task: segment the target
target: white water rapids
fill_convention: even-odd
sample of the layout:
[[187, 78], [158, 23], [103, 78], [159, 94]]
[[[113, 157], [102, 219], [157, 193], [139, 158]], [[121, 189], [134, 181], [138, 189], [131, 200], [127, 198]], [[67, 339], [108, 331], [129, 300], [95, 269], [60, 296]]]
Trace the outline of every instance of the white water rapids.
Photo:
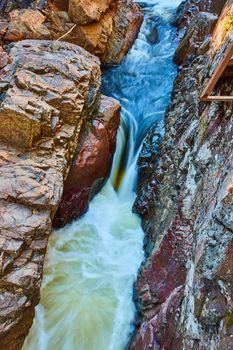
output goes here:
[[[158, 129], [162, 130], [164, 113], [169, 100], [176, 69], [172, 62], [172, 58], [176, 46], [175, 29], [171, 24], [176, 9], [181, 0], [145, 0], [140, 2], [145, 14], [145, 19], [138, 38], [130, 52], [120, 66], [106, 69], [103, 75], [103, 92], [120, 100], [122, 107], [122, 121], [118, 136], [117, 149], [110, 178], [102, 190], [91, 203], [88, 212], [80, 219], [60, 230], [54, 231], [50, 239], [45, 266], [41, 300], [36, 309], [36, 315], [32, 328], [23, 348], [25, 350], [122, 350], [126, 348], [133, 331], [136, 310], [133, 300], [133, 285], [136, 279], [138, 270], [144, 257], [143, 248], [143, 234], [139, 218], [131, 211], [136, 196], [134, 191], [137, 174], [137, 157], [144, 138], [154, 121], [158, 123]], [[155, 27], [158, 31], [159, 43], [155, 43], [156, 35]], [[121, 185], [114, 189], [115, 182]]]

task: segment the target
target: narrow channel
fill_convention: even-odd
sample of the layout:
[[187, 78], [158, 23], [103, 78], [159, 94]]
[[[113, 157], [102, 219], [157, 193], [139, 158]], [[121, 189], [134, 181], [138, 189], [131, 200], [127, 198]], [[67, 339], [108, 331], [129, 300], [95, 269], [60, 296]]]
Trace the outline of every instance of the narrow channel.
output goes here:
[[24, 345], [23, 350], [125, 350], [133, 331], [136, 311], [133, 299], [133, 289], [139, 267], [144, 258], [143, 247], [144, 236], [139, 218], [131, 211], [136, 196], [135, 187], [137, 176], [137, 159], [143, 140], [151, 126], [156, 123], [159, 130], [163, 133], [163, 121], [166, 108], [169, 102], [172, 85], [177, 71], [172, 59], [176, 45], [176, 29], [171, 25], [180, 0], [144, 0], [139, 2], [145, 14], [145, 19], [138, 38], [133, 47], [121, 65], [103, 69], [103, 91], [106, 95], [114, 97], [120, 101], [122, 106], [122, 117], [120, 129], [118, 133], [117, 149], [109, 181], [91, 203], [88, 212], [80, 219], [60, 230], [54, 231], [50, 239], [45, 266], [41, 302], [37, 307], [34, 323]]

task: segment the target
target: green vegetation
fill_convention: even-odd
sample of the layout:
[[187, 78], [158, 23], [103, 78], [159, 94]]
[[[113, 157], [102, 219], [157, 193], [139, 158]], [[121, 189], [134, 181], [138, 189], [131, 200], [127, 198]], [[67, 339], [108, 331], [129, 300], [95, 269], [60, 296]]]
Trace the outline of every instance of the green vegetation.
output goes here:
[[232, 326], [233, 326], [233, 313], [232, 311], [228, 311], [226, 314], [226, 327], [228, 328]]
[[225, 26], [224, 26], [227, 33], [229, 33], [233, 28], [233, 14], [232, 14], [228, 16], [226, 20]]

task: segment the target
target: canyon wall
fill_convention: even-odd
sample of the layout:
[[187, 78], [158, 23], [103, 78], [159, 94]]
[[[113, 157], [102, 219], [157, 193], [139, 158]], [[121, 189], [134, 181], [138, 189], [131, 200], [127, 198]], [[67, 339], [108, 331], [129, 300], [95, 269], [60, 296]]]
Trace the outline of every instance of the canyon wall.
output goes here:
[[[182, 6], [185, 15], [182, 26], [189, 26], [175, 54], [175, 60], [180, 66], [173, 90], [171, 103], [166, 113], [165, 126], [165, 137], [158, 145], [155, 128], [152, 128], [144, 144], [139, 161], [139, 176], [138, 195], [134, 210], [142, 216], [144, 229], [146, 234], [145, 245], [147, 257], [141, 268], [136, 286], [137, 294], [136, 302], [138, 307], [140, 322], [131, 344], [130, 350], [191, 350], [229, 350], [233, 348], [233, 196], [233, 123], [232, 102], [203, 102], [200, 98], [201, 93], [233, 40], [232, 30], [233, 0], [228, 0], [218, 21], [216, 14], [208, 12], [198, 12], [203, 4], [210, 5], [209, 1], [195, 2], [195, 12], [186, 11], [192, 1], [185, 1]], [[229, 72], [217, 84], [215, 94], [232, 95], [233, 89], [232, 76]], [[180, 11], [177, 22], [182, 23], [182, 15]], [[225, 1], [217, 2], [218, 11]], [[211, 7], [205, 7], [204, 11], [210, 11]]]

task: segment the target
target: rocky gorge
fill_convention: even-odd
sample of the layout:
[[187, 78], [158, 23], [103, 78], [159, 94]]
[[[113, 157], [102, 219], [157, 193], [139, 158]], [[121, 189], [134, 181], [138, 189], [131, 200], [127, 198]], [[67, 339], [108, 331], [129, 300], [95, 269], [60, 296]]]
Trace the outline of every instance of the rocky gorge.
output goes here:
[[[141, 350], [178, 350], [184, 349], [229, 350], [233, 348], [232, 223], [232, 102], [203, 102], [199, 97], [232, 41], [233, 0], [187, 0], [180, 3], [177, 15], [168, 0], [162, 5], [152, 1], [140, 1], [141, 8], [128, 0], [48, 0], [3, 0], [0, 5], [1, 16], [0, 25], [0, 155], [0, 239], [1, 261], [0, 296], [0, 349], [14, 350], [22, 348], [30, 350], [42, 349], [115, 350], [126, 348]], [[215, 89], [220, 94], [232, 94], [232, 80], [223, 77]], [[136, 201], [132, 213], [138, 157], [139, 176]], [[129, 55], [123, 60], [136, 38], [143, 20], [142, 10], [146, 16], [139, 37]], [[144, 259], [137, 278], [134, 299], [137, 309], [137, 318], [132, 300], [134, 282], [140, 265]], [[104, 68], [101, 88], [101, 63], [121, 65]], [[29, 336], [24, 344], [35, 315], [35, 307], [40, 301], [41, 290], [41, 301]], [[144, 257], [142, 248], [143, 234], [137, 214], [141, 216], [144, 233]], [[175, 76], [170, 105], [165, 113]], [[53, 227], [63, 227], [50, 236]]]
[[[129, 349], [212, 349], [233, 349], [232, 325], [232, 197], [232, 102], [201, 102], [200, 96], [209, 78], [215, 70], [232, 41], [229, 22], [233, 7], [232, 1], [186, 1], [181, 5], [177, 23], [179, 27], [188, 26], [184, 36], [175, 54], [175, 62], [181, 66], [173, 88], [172, 99], [165, 118], [165, 136], [159, 145], [153, 142], [154, 129], [145, 140], [139, 161], [139, 175], [138, 196], [134, 209], [143, 217], [143, 227], [146, 233], [146, 247], [147, 257], [141, 268], [137, 283], [137, 303], [142, 320], [139, 328]], [[216, 87], [218, 94], [224, 93], [232, 94], [232, 78], [222, 78]], [[211, 13], [217, 7], [220, 12]]]

